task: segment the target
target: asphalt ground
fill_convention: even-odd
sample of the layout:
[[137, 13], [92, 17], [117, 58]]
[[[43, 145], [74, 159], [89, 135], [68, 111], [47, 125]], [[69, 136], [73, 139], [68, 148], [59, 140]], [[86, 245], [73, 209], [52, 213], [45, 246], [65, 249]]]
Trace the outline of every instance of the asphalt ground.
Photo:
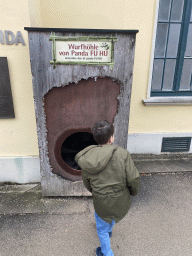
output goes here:
[[[13, 185], [3, 184], [0, 187], [0, 256], [58, 256], [62, 255], [67, 256], [90, 256], [95, 255], [95, 250], [99, 245], [99, 241], [97, 236], [94, 215], [94, 209], [91, 197], [42, 197], [40, 184]], [[114, 226], [111, 244], [115, 256], [157, 256], [192, 256], [192, 175], [189, 160], [185, 170], [182, 158], [175, 170], [175, 161], [164, 161], [165, 168], [170, 170], [167, 172], [158, 172], [162, 167], [162, 163], [148, 161], [148, 166], [140, 161], [136, 162], [137, 167], [140, 165], [148, 171], [153, 164], [156, 171], [152, 173], [143, 172], [141, 176], [140, 193], [134, 197], [131, 209], [125, 218]], [[182, 168], [177, 167], [183, 164]]]

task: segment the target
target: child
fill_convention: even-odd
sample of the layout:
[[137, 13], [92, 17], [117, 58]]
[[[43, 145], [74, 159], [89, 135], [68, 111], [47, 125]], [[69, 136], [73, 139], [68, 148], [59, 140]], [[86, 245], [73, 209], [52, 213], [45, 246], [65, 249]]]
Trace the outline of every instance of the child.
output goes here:
[[85, 187], [92, 193], [95, 215], [97, 231], [101, 246], [96, 249], [96, 256], [112, 256], [114, 255], [110, 245], [110, 238], [112, 235], [112, 231], [113, 225], [123, 219], [127, 213], [131, 205], [131, 196], [138, 194], [139, 184], [139, 174], [133, 163], [128, 151], [118, 146], [111, 145], [114, 141], [114, 129], [113, 124], [111, 124], [107, 121], [101, 121], [96, 123], [92, 129], [93, 136], [98, 145], [92, 145], [85, 148], [76, 155], [75, 160], [82, 169], [82, 177]]

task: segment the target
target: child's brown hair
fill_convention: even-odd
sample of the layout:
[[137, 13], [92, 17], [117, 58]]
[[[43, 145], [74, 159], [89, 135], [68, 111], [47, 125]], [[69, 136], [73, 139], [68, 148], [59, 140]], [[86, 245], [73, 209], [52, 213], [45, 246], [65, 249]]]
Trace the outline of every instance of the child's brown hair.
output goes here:
[[111, 136], [113, 136], [114, 132], [114, 128], [113, 124], [110, 123], [106, 120], [102, 121], [100, 121], [94, 124], [94, 126], [92, 128], [92, 132], [94, 139], [97, 143], [101, 145], [106, 144], [107, 144]]

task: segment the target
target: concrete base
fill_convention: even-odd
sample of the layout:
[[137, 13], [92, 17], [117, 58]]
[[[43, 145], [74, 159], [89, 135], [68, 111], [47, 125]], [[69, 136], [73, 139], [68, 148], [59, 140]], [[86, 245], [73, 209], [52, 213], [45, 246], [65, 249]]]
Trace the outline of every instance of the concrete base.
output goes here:
[[17, 184], [31, 183], [40, 182], [41, 179], [40, 174], [40, 165], [39, 158], [38, 156], [34, 157], [23, 157], [17, 156], [19, 157], [0, 157], [0, 181], [1, 183], [6, 182], [19, 183]]
[[158, 174], [167, 173], [177, 173], [188, 172], [192, 172], [192, 154], [164, 154], [160, 155], [146, 154], [132, 154], [132, 158], [136, 167], [138, 170], [140, 174], [149, 174], [160, 173]]
[[[136, 167], [141, 174], [168, 173], [192, 172], [192, 154], [175, 154], [162, 154], [158, 155], [150, 154], [131, 154]], [[16, 160], [12, 158], [5, 159], [0, 159], [0, 163], [2, 167], [0, 175], [4, 177], [3, 181], [0, 180], [0, 183], [9, 182], [20, 184], [23, 183], [29, 183], [40, 182], [40, 171], [39, 162], [38, 158], [28, 159]], [[55, 174], [51, 173], [51, 178], [45, 181], [45, 176], [41, 183], [41, 187], [42, 195], [45, 196], [91, 196], [92, 194], [88, 192], [84, 185], [82, 181], [73, 182], [63, 179]], [[15, 163], [17, 161], [23, 163], [22, 168], [18, 169]], [[23, 173], [23, 176], [18, 176], [17, 177], [18, 173]], [[24, 184], [21, 189], [25, 189], [25, 186]], [[7, 176], [3, 176], [3, 172], [5, 175], [7, 171]], [[21, 186], [17, 186], [18, 191]], [[36, 173], [36, 182], [34, 178]], [[31, 160], [33, 163], [29, 164]], [[30, 186], [34, 186], [32, 183]], [[26, 185], [27, 189], [29, 185]], [[28, 175], [25, 173], [27, 171]], [[23, 177], [23, 179], [20, 178]]]
[[44, 178], [41, 182], [42, 194], [44, 196], [92, 196], [92, 195], [85, 187], [82, 181], [72, 182], [64, 179], [60, 177], [55, 174], [50, 175], [52, 176], [50, 180]]
[[28, 184], [26, 185], [4, 185], [0, 186], [0, 216], [4, 214], [40, 214], [44, 213], [55, 214], [75, 214], [73, 213], [80, 214], [86, 212], [87, 208], [87, 204], [84, 200], [80, 200], [73, 198], [73, 200], [68, 200], [65, 198], [54, 198], [54, 200], [51, 198], [43, 198], [42, 195], [41, 188], [40, 184]]
[[[161, 155], [145, 154], [132, 154], [132, 158], [136, 167], [141, 175], [147, 174], [162, 173], [173, 173], [192, 172], [192, 154], [165, 154]], [[90, 196], [92, 195], [84, 186], [82, 181], [74, 182], [67, 181], [56, 175], [52, 174], [51, 182], [46, 181], [46, 183], [43, 179], [41, 183], [42, 187], [42, 192], [44, 196]]]
[[[8, 182], [21, 184], [41, 182], [41, 187], [43, 196], [90, 196], [92, 195], [84, 186], [82, 181], [73, 182], [66, 180], [55, 174], [49, 172], [45, 176], [45, 172], [40, 174], [40, 166], [39, 157], [0, 157], [0, 183], [4, 183]], [[188, 153], [171, 153], [163, 154], [160, 152], [161, 148], [162, 138], [165, 137], [177, 136], [190, 137], [191, 133], [180, 134], [182, 133], [168, 134], [161, 133], [157, 134], [131, 134], [128, 138], [128, 149], [132, 156], [135, 165], [141, 174], [163, 173], [188, 172], [192, 172], [192, 145]], [[44, 166], [45, 170], [49, 169]], [[144, 154], [137, 154], [139, 153], [146, 153]]]

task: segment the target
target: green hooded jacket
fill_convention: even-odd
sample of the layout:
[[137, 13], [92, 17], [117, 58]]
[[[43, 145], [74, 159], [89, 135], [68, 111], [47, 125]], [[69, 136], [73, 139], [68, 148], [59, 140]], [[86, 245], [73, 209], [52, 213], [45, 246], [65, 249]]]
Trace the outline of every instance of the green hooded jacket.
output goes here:
[[127, 213], [131, 205], [131, 196], [137, 195], [139, 188], [139, 174], [134, 164], [128, 151], [120, 147], [113, 145], [92, 145], [87, 147], [76, 155], [75, 160], [82, 169], [82, 176], [83, 182], [88, 191], [92, 192], [93, 202], [95, 210], [99, 217], [105, 221], [111, 223], [113, 219], [116, 223], [123, 219]]

